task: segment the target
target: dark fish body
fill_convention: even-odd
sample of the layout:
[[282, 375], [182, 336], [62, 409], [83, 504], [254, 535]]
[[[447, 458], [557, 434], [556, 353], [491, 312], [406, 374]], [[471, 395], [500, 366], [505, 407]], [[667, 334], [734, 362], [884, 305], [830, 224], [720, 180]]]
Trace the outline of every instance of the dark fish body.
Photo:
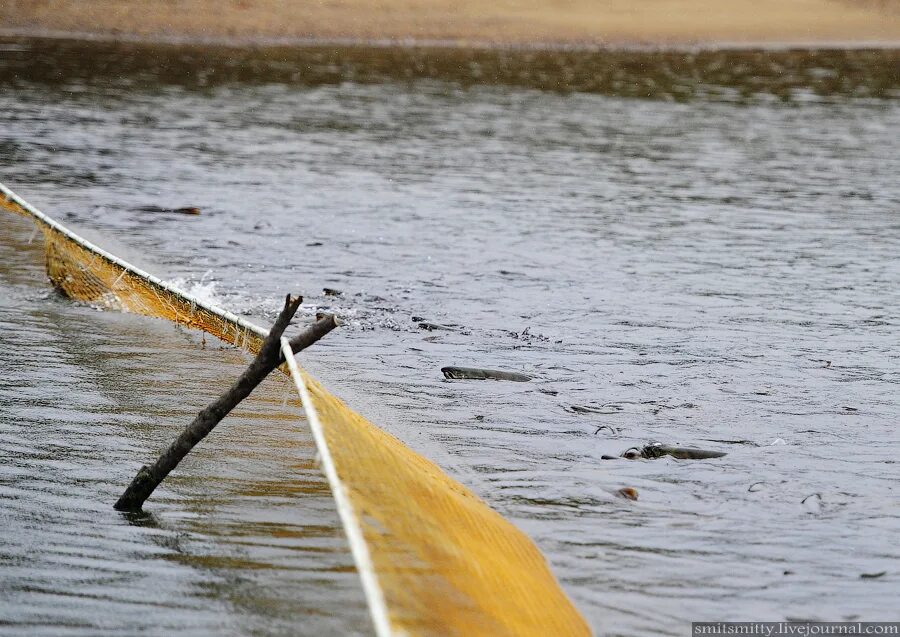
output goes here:
[[723, 457], [727, 455], [725, 452], [712, 451], [692, 448], [684, 448], [672, 447], [667, 449], [667, 454], [678, 459], [707, 459]]
[[[628, 449], [624, 452], [619, 457], [631, 460], [640, 459], [653, 459], [665, 456], [670, 456], [677, 459], [690, 460], [710, 459], [723, 457], [727, 455], [725, 452], [713, 451], [693, 448], [669, 446], [658, 443], [652, 443], [642, 447], [633, 447]], [[600, 458], [606, 460], [618, 458], [614, 456], [604, 455]]]
[[667, 455], [679, 459], [688, 459], [692, 460], [716, 458], [722, 457], [728, 454], [722, 452], [705, 450], [693, 448], [679, 447], [675, 447], [658, 444], [650, 444], [641, 449], [641, 456], [645, 458], [658, 458]]
[[523, 374], [512, 372], [475, 368], [456, 367], [451, 366], [440, 369], [446, 378], [457, 380], [461, 379], [470, 380], [503, 380], [521, 382], [531, 381], [531, 377]]
[[418, 328], [430, 331], [440, 330], [453, 331], [453, 328], [450, 326], [444, 325], [428, 322], [418, 322]]
[[133, 209], [137, 211], [148, 213], [174, 214], [195, 215], [200, 215], [200, 209], [194, 206], [175, 208], [168, 208], [152, 205], [147, 205], [145, 206], [140, 206]]

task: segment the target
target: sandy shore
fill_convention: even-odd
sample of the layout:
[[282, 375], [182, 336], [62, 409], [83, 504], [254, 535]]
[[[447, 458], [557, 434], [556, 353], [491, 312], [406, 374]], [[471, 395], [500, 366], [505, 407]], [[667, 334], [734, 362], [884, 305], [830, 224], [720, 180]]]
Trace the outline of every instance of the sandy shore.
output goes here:
[[116, 0], [6, 0], [0, 4], [0, 32], [20, 34], [77, 34], [83, 36], [228, 42], [329, 40], [356, 41], [438, 41], [460, 44], [652, 45], [657, 46], [773, 44], [860, 46], [868, 43], [900, 46], [900, 0], [606, 0], [453, 0], [315, 0], [150, 0], [143, 2]]

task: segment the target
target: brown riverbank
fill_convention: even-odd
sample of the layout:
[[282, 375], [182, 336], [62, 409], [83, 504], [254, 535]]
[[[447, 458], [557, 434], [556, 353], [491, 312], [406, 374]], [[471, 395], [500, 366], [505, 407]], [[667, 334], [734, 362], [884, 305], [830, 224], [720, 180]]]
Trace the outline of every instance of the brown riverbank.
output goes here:
[[7, 34], [77, 34], [81, 36], [228, 42], [284, 42], [309, 40], [396, 41], [438, 41], [457, 44], [596, 45], [616, 46], [639, 45], [662, 46], [772, 44], [858, 46], [862, 44], [900, 45], [900, 0], [659, 0], [606, 0], [496, 0], [488, 4], [480, 0], [320, 0], [312, 3], [287, 0], [176, 0], [137, 2], [114, 0], [8, 0], [0, 4], [0, 31]]

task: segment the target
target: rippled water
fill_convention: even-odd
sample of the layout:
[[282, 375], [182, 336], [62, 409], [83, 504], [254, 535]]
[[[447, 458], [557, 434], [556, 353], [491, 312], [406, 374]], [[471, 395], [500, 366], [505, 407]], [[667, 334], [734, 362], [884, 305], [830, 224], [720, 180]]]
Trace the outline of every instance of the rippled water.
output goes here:
[[[230, 83], [198, 89], [165, 82], [41, 82], [30, 76], [0, 90], [0, 178], [45, 211], [155, 273], [214, 294], [223, 305], [269, 323], [287, 290], [305, 294], [304, 314], [335, 310], [349, 321], [300, 359], [336, 393], [480, 494], [536, 540], [574, 600], [600, 634], [686, 634], [690, 620], [816, 618], [898, 620], [900, 501], [898, 497], [900, 290], [900, 102], [888, 100], [830, 99], [734, 104], [707, 98], [684, 103], [425, 81], [363, 84]], [[285, 384], [277, 378], [222, 425], [136, 519], [111, 511], [123, 484], [244, 364], [241, 355], [156, 321], [77, 306], [46, 290], [39, 248], [26, 223], [4, 217], [0, 230], [0, 454], [0, 633], [64, 634], [365, 634], [369, 629], [355, 573], [302, 421], [282, 416]], [[728, 451], [721, 461], [604, 461], [600, 458], [654, 440]], [[442, 365], [485, 366], [533, 374], [532, 383], [445, 381]], [[201, 207], [198, 217], [141, 212], [148, 205]], [[623, 485], [639, 489], [637, 503], [612, 496]], [[449, 330], [423, 331], [413, 317], [448, 326]], [[323, 287], [342, 289], [343, 297], [324, 296]]]

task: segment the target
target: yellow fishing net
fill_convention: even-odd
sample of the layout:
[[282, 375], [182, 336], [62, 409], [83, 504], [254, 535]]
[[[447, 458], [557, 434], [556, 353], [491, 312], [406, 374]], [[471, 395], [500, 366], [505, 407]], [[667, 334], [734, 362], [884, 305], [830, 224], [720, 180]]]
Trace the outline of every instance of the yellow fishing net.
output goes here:
[[258, 351], [266, 335], [266, 331], [223, 310], [202, 303], [179, 290], [92, 245], [26, 204], [0, 184], [0, 206], [11, 212], [33, 219], [44, 235], [47, 273], [52, 283], [68, 297], [109, 308], [148, 316], [168, 319], [176, 323], [201, 330], [251, 353]]
[[[314, 434], [365, 589], [377, 635], [458, 636], [529, 636], [542, 637], [590, 635], [590, 629], [559, 586], [538, 549], [523, 533], [432, 463], [348, 408], [298, 367], [290, 357], [289, 365]], [[208, 305], [88, 243], [31, 206], [0, 184], [0, 207], [34, 219], [45, 235], [48, 276], [54, 285], [73, 298], [121, 310], [166, 319], [204, 331], [250, 352], [256, 352], [268, 332], [223, 310]]]
[[393, 634], [426, 635], [554, 636], [589, 635], [588, 627], [558, 585], [535, 544], [465, 487], [448, 477], [441, 469], [356, 413], [309, 376], [295, 368], [294, 381], [305, 386], [301, 394], [306, 412], [315, 411], [324, 441], [318, 445], [328, 449], [337, 482], [332, 489], [343, 489], [347, 500], [368, 552]]

